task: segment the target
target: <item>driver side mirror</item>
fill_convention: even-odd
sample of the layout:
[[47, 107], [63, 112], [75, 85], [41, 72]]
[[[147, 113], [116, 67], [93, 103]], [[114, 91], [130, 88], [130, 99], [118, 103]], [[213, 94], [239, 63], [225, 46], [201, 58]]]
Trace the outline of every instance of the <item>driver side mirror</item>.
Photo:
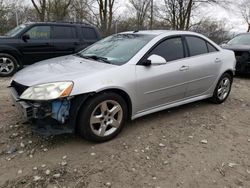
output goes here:
[[167, 64], [167, 61], [165, 60], [166, 59], [158, 55], [152, 54], [154, 55], [149, 56], [144, 64], [145, 66], [156, 65], [162, 65]]
[[30, 36], [27, 34], [25, 34], [22, 36], [22, 40], [26, 42], [28, 42], [26, 41], [30, 39]]

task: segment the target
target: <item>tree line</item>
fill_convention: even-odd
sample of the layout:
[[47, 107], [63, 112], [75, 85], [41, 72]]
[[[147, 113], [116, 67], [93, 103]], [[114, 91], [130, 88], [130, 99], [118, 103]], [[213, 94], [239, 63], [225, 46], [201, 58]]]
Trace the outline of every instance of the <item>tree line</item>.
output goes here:
[[[222, 6], [226, 6], [235, 1], [229, 0], [127, 0], [126, 3], [121, 6], [121, 1], [117, 0], [30, 0], [25, 4], [21, 1], [0, 0], [0, 33], [4, 33], [18, 24], [26, 22], [41, 21], [39, 22], [52, 21], [85, 22], [92, 24], [99, 28], [103, 36], [107, 36], [114, 33], [129, 30], [156, 29], [164, 29], [187, 30], [197, 31], [209, 37], [216, 42], [219, 43], [229, 38], [229, 32], [222, 20], [220, 21], [208, 18], [204, 15], [200, 15], [197, 10], [201, 8], [212, 4]], [[249, 0], [242, 0], [242, 2], [237, 5], [243, 18], [249, 26], [248, 31], [250, 30], [250, 5]]]

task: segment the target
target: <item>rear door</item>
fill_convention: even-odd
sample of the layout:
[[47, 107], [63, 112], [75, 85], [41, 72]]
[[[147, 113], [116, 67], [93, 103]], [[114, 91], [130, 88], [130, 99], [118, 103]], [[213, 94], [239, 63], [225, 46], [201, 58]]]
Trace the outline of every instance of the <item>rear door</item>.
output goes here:
[[21, 38], [21, 42], [19, 48], [20, 51], [23, 55], [23, 61], [24, 65], [31, 64], [35, 62], [50, 58], [54, 56], [54, 49], [53, 44], [51, 40], [51, 26], [45, 25], [37, 25], [32, 27], [21, 36], [26, 35], [31, 39], [23, 40]]
[[185, 62], [182, 66], [187, 68], [183, 70], [183, 74], [186, 78], [188, 83], [187, 91], [185, 97], [188, 98], [198, 96], [204, 94], [214, 83], [219, 73], [222, 62], [220, 58], [220, 53], [214, 46], [204, 39], [197, 36], [186, 36], [185, 38], [190, 57]]
[[77, 36], [77, 31], [75, 26], [68, 26], [54, 25], [52, 29], [52, 36], [54, 48], [54, 56], [61, 56], [75, 53], [76, 49], [79, 47], [80, 43], [80, 41], [78, 37]]

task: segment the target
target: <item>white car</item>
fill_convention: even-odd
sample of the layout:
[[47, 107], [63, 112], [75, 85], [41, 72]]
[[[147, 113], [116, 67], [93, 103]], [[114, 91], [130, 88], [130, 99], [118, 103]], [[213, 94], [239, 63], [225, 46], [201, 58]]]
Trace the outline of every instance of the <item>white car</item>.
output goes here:
[[223, 49], [207, 38], [197, 33], [182, 31], [137, 31], [117, 34], [106, 38], [96, 43], [77, 54], [46, 60], [23, 69], [14, 76], [11, 85], [12, 95], [18, 105], [28, 119], [32, 120], [40, 132], [54, 134], [76, 131], [86, 139], [100, 142], [109, 140], [116, 136], [123, 128], [127, 119], [134, 119], [154, 112], [196, 101], [209, 98], [216, 103], [221, 103], [225, 101], [230, 93], [235, 67], [236, 60], [233, 52]]

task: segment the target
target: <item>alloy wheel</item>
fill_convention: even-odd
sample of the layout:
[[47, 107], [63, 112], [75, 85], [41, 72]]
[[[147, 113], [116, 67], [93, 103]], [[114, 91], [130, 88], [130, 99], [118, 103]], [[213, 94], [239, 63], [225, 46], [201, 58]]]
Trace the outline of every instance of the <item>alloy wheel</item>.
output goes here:
[[14, 69], [15, 67], [13, 60], [9, 59], [11, 58], [5, 57], [0, 57], [0, 73], [4, 75], [10, 74]]
[[113, 100], [106, 100], [97, 105], [95, 109], [93, 111], [90, 118], [90, 123], [91, 129], [95, 135], [102, 137], [105, 137], [110, 135], [114, 133], [121, 125], [123, 118], [123, 111], [121, 105], [117, 102]]
[[218, 97], [221, 101], [225, 99], [228, 95], [230, 91], [231, 83], [230, 79], [227, 77], [226, 77], [222, 79], [219, 85], [217, 92]]

